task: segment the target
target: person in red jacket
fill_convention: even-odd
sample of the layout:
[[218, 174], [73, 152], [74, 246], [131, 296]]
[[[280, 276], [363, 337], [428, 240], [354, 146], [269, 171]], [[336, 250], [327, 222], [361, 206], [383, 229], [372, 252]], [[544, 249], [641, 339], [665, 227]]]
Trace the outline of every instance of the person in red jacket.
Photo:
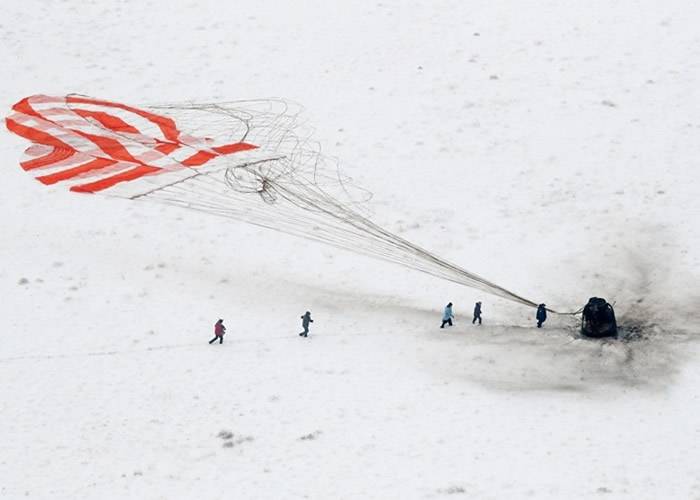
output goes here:
[[224, 336], [226, 328], [223, 324], [223, 319], [219, 319], [214, 326], [214, 330], [215, 336], [209, 343], [210, 344], [214, 343], [218, 338], [222, 345]]

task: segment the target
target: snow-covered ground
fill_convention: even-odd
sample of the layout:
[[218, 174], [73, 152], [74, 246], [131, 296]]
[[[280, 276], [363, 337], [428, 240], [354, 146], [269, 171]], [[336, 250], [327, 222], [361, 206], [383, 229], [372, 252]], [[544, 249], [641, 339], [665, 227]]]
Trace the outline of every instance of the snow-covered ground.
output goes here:
[[[25, 141], [1, 132], [2, 192], [0, 199], [0, 498], [631, 498], [700, 498], [700, 374], [697, 324], [700, 235], [698, 188], [700, 161], [700, 7], [692, 1], [623, 1], [315, 2], [3, 1], [0, 10], [0, 110], [33, 93], [62, 94], [73, 92], [136, 104], [169, 101], [282, 97], [303, 104], [325, 153], [339, 158], [345, 172], [376, 195], [369, 206], [377, 223], [520, 294], [561, 310], [576, 310], [593, 294], [613, 300], [622, 323], [642, 323], [650, 338], [630, 343], [576, 340], [570, 318], [552, 316], [542, 331], [533, 327], [533, 310], [395, 266], [250, 226], [168, 207], [70, 193], [38, 184], [17, 166]], [[216, 318], [224, 317], [229, 331], [223, 346], [207, 344]], [[438, 328], [442, 306], [455, 302], [457, 325], [445, 331]], [[315, 320], [309, 339], [299, 339], [299, 316], [309, 308]], [[472, 327], [469, 314], [476, 299], [484, 302], [484, 326]]]

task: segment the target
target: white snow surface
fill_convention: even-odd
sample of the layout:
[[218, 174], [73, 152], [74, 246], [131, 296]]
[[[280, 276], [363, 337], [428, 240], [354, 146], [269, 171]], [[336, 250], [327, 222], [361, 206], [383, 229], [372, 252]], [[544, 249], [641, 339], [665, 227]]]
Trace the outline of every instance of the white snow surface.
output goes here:
[[[620, 323], [639, 322], [649, 338], [630, 343], [581, 340], [571, 319], [552, 315], [541, 331], [533, 327], [533, 310], [401, 268], [252, 226], [168, 207], [65, 192], [38, 184], [17, 166], [26, 142], [1, 132], [2, 192], [0, 199], [0, 498], [116, 499], [231, 498], [551, 498], [700, 499], [700, 378], [698, 324], [700, 117], [700, 8], [696, 1], [522, 1], [288, 2], [3, 0], [0, 11], [0, 110], [28, 95], [78, 93], [131, 103], [281, 97], [302, 104], [325, 153], [339, 158], [344, 172], [375, 195], [368, 207], [379, 224], [472, 271], [554, 309], [575, 310], [595, 294], [615, 302]], [[221, 316], [229, 328], [224, 345], [208, 345], [214, 321]], [[458, 318], [453, 329], [439, 330], [441, 309], [452, 300]], [[314, 319], [309, 339], [298, 338], [300, 316], [308, 308]], [[472, 327], [470, 313], [476, 299], [484, 303], [484, 325]]]

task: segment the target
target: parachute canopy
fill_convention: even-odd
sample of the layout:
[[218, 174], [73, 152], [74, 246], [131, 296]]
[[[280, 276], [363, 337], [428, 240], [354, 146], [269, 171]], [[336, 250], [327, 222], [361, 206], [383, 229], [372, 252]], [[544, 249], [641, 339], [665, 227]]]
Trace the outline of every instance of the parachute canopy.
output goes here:
[[147, 176], [200, 167], [216, 158], [258, 148], [256, 145], [240, 140], [233, 142], [218, 142], [210, 137], [199, 137], [184, 133], [170, 117], [122, 104], [73, 95], [57, 97], [39, 95], [23, 99], [13, 106], [14, 113], [6, 119], [7, 129], [31, 141], [33, 145], [25, 151], [25, 159], [20, 163], [23, 169], [30, 172], [43, 184], [68, 183], [71, 191], [93, 193], [106, 190], [120, 183], [132, 181]]
[[312, 140], [310, 132], [299, 119], [299, 108], [281, 100], [270, 100], [168, 104], [139, 107], [72, 94], [62, 97], [35, 95], [19, 101], [6, 121], [7, 128], [32, 142], [19, 165], [42, 183], [64, 185], [74, 192], [99, 194], [168, 204], [254, 224], [395, 263], [444, 279], [478, 289], [532, 307], [538, 303], [527, 299], [439, 257], [372, 222], [363, 205], [371, 196], [368, 192], [354, 185], [340, 173], [335, 160], [321, 154], [320, 145]]

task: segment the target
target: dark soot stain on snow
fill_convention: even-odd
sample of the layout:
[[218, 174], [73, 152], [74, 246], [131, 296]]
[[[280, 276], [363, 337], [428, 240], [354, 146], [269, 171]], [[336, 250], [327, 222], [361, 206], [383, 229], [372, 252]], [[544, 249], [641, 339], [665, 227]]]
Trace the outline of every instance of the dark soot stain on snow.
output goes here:
[[579, 336], [579, 325], [573, 322], [568, 326], [543, 330], [503, 326], [483, 329], [454, 340], [466, 344], [463, 349], [451, 349], [450, 356], [455, 358], [448, 365], [453, 367], [454, 376], [477, 382], [493, 390], [508, 391], [530, 391], [586, 393], [604, 392], [609, 389], [634, 388], [653, 391], [666, 388], [671, 384], [688, 356], [687, 343], [695, 337], [684, 332], [663, 329], [656, 323], [639, 319], [630, 320], [623, 316], [621, 320], [620, 338], [594, 339]]

